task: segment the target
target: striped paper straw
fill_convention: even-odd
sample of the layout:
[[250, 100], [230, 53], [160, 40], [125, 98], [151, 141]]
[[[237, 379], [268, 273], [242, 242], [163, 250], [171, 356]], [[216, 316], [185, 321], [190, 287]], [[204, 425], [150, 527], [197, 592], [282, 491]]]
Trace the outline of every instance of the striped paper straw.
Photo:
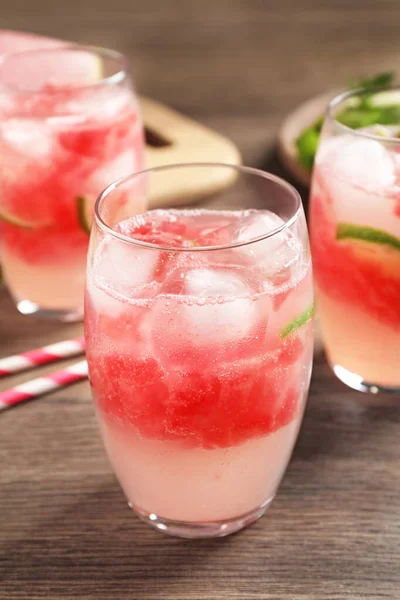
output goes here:
[[47, 393], [87, 378], [88, 374], [87, 362], [84, 360], [66, 368], [42, 377], [37, 378], [0, 393], [0, 411], [16, 405], [22, 402], [39, 397]]
[[12, 356], [6, 358], [0, 359], [0, 378], [9, 375], [30, 369], [36, 366], [42, 365], [54, 362], [58, 360], [78, 355], [84, 352], [85, 346], [84, 336], [74, 339], [53, 344]]

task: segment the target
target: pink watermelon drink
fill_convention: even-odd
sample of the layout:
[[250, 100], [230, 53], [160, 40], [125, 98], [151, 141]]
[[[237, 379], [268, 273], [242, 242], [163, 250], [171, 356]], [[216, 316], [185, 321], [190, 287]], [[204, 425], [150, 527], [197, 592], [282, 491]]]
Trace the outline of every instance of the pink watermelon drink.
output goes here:
[[[400, 375], [398, 367], [400, 325], [400, 220], [399, 216], [400, 146], [398, 138], [398, 127], [368, 127], [355, 132], [339, 124], [331, 124], [328, 119], [317, 157], [313, 180], [311, 202], [311, 234], [314, 269], [318, 295], [318, 305], [323, 337], [329, 361], [338, 377], [350, 386], [362, 391], [395, 390], [400, 388]], [[337, 109], [346, 101], [358, 95], [354, 94], [332, 105], [332, 110]], [[374, 102], [384, 102], [389, 92], [373, 97]]]
[[6, 282], [21, 312], [42, 314], [69, 320], [82, 316], [85, 264], [94, 200], [103, 188], [114, 180], [143, 166], [143, 132], [136, 99], [131, 89], [121, 56], [111, 51], [70, 46], [65, 48], [38, 50], [7, 55], [0, 63], [0, 139], [0, 186], [2, 190], [0, 210], [1, 261]]
[[[270, 180], [265, 173], [242, 170], [249, 180], [258, 179], [261, 194], [264, 181], [269, 193], [280, 186], [293, 204], [290, 214], [281, 217], [271, 211], [156, 210], [124, 219], [108, 228], [99, 216], [93, 234], [87, 277], [85, 322], [90, 379], [100, 425], [109, 458], [131, 506], [146, 521], [164, 531], [187, 537], [227, 535], [262, 515], [275, 494], [290, 457], [301, 420], [309, 382], [313, 346], [311, 269], [306, 239], [305, 222], [294, 191], [279, 180]], [[181, 177], [190, 177], [193, 168], [202, 168], [205, 175], [230, 166], [174, 167]], [[116, 187], [97, 204], [100, 216], [112, 200]], [[146, 174], [150, 188], [157, 173]], [[264, 202], [275, 208], [268, 194]], [[136, 185], [135, 176], [125, 183]]]

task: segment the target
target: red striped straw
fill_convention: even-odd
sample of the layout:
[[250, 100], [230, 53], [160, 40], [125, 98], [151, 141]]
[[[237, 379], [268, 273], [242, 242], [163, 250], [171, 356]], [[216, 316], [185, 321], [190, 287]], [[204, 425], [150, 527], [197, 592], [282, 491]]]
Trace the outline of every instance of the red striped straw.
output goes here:
[[0, 378], [6, 376], [30, 369], [37, 366], [54, 362], [58, 360], [78, 355], [83, 353], [85, 349], [85, 344], [84, 337], [80, 337], [75, 339], [65, 341], [53, 344], [12, 356], [6, 358], [0, 359]]
[[55, 390], [83, 380], [87, 378], [88, 374], [87, 362], [84, 360], [75, 364], [42, 377], [37, 378], [0, 393], [0, 411], [4, 410], [25, 401], [33, 399]]

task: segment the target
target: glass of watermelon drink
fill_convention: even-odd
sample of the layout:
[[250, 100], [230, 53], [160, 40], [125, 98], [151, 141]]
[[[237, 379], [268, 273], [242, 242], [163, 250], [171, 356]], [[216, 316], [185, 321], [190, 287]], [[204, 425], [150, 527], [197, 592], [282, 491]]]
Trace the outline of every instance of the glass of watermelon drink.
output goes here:
[[[400, 123], [400, 90], [385, 90], [373, 94], [360, 91], [345, 94], [333, 100], [328, 107], [313, 175], [311, 199], [311, 243], [321, 329], [328, 360], [337, 377], [352, 388], [375, 393], [382, 391], [398, 393], [400, 389], [400, 373], [398, 365], [400, 340], [400, 127], [390, 123]], [[365, 127], [354, 130], [350, 128], [353, 116], [359, 120], [364, 115]], [[380, 118], [384, 125], [369, 125]]]
[[[297, 437], [309, 384], [313, 346], [313, 291], [307, 231], [300, 198], [293, 188], [278, 178], [254, 169], [212, 164], [182, 164], [141, 172], [110, 186], [97, 200], [88, 261], [85, 307], [85, 328], [90, 379], [100, 427], [109, 459], [133, 510], [145, 521], [163, 532], [189, 538], [223, 536], [238, 530], [262, 516], [276, 493]], [[142, 206], [142, 195], [170, 188], [171, 178], [186, 184], [188, 202], [197, 192], [193, 182], [202, 181], [204, 208], [185, 210], [152, 210], [136, 215], [119, 205], [119, 194], [127, 194]]]
[[77, 46], [63, 46], [4, 55], [0, 61], [0, 258], [5, 280], [20, 312], [65, 320], [82, 318], [86, 258], [94, 201], [103, 188], [113, 181], [143, 167], [144, 141], [137, 99], [133, 92], [124, 57], [111, 50]]

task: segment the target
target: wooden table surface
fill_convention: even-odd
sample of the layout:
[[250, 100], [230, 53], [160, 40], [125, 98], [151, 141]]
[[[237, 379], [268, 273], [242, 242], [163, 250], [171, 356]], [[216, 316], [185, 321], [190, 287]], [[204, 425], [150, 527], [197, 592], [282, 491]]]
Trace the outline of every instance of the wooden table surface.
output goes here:
[[[103, 452], [91, 404], [88, 386], [86, 382], [0, 415], [0, 599], [192, 600], [319, 600], [400, 598], [400, 405], [378, 397], [372, 405], [333, 378], [318, 348], [308, 406], [294, 455], [275, 502], [263, 519], [239, 534], [221, 540], [190, 542], [169, 538], [146, 527], [128, 509]], [[130, 57], [139, 91], [173, 106], [231, 137], [240, 146], [245, 163], [283, 174], [275, 158], [274, 139], [282, 118], [303, 99], [341, 85], [353, 76], [399, 68], [400, 3], [394, 1], [232, 0], [145, 0], [71, 0], [67, 2], [11, 0], [1, 7], [0, 27], [25, 30], [119, 48]], [[0, 293], [0, 357], [79, 334], [81, 327], [46, 323], [17, 315], [6, 293]]]

